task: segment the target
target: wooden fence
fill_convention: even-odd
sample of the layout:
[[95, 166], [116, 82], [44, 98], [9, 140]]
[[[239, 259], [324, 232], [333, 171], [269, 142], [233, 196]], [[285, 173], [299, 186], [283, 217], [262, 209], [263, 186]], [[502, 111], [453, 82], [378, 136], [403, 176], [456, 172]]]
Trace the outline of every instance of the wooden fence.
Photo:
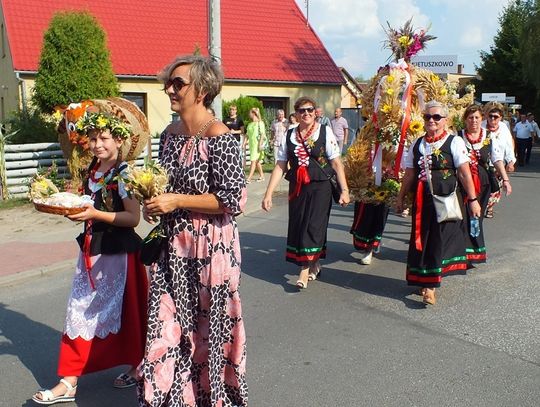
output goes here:
[[[28, 193], [28, 186], [30, 178], [37, 173], [39, 168], [47, 168], [55, 163], [58, 170], [58, 176], [62, 178], [69, 178], [69, 173], [66, 164], [66, 160], [63, 156], [59, 143], [36, 143], [32, 144], [5, 144], [3, 152], [0, 152], [0, 156], [5, 161], [0, 164], [0, 171], [5, 171], [5, 175], [0, 173], [0, 200], [2, 196], [10, 198], [21, 197], [26, 197]], [[159, 138], [151, 138], [152, 154], [152, 158], [156, 159], [158, 150]], [[134, 161], [138, 165], [142, 165], [148, 152], [146, 148], [145, 151]], [[1, 192], [7, 190], [7, 194]]]

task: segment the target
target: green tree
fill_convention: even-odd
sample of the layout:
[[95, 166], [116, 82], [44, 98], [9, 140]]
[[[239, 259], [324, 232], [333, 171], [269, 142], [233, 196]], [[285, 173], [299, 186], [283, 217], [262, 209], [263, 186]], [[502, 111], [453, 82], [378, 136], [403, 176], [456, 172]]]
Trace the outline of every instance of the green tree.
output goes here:
[[54, 15], [44, 37], [44, 41], [34, 88], [33, 101], [43, 112], [51, 112], [55, 106], [93, 98], [102, 98], [119, 95], [119, 86], [113, 71], [109, 53], [106, 43], [106, 35], [96, 19], [90, 14], [86, 12], [61, 12]]
[[482, 80], [474, 80], [478, 96], [485, 92], [504, 92], [508, 95], [516, 96], [516, 102], [522, 104], [525, 109], [533, 109], [536, 101], [536, 88], [525, 75], [521, 55], [525, 21], [529, 21], [533, 7], [533, 0], [513, 0], [503, 11], [499, 18], [500, 27], [494, 39], [494, 43], [489, 52], [480, 52], [481, 65], [476, 68]]
[[229, 117], [229, 108], [232, 104], [237, 106], [237, 113], [239, 117], [243, 120], [246, 125], [251, 121], [249, 114], [249, 112], [253, 107], [257, 107], [261, 113], [262, 118], [268, 126], [268, 121], [266, 115], [263, 104], [260, 100], [254, 97], [248, 96], [241, 96], [233, 100], [228, 101], [224, 101], [222, 105], [222, 113], [224, 118]]
[[[538, 23], [540, 16], [540, 0], [536, 0], [533, 8], [528, 17], [528, 20], [524, 22], [520, 51], [524, 74], [528, 81], [534, 85], [538, 93], [540, 93], [540, 70], [538, 69], [540, 65], [540, 27]], [[537, 101], [539, 96], [537, 92]]]

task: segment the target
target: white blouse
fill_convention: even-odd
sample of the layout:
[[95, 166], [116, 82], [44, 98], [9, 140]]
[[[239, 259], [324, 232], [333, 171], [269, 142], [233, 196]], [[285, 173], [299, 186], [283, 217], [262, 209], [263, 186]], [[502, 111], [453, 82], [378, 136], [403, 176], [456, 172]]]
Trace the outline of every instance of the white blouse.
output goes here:
[[[452, 156], [454, 165], [457, 168], [463, 164], [469, 162], [470, 160], [464, 140], [458, 136], [454, 136], [450, 146]], [[424, 141], [419, 145], [419, 150], [422, 155], [426, 154], [430, 154], [435, 150], [440, 148], [446, 141], [450, 134], [445, 136], [445, 137], [438, 141], [433, 143], [428, 143]], [[409, 148], [404, 161], [405, 168], [414, 168], [414, 149], [416, 144], [421, 139], [416, 139]]]
[[[326, 125], [326, 141], [325, 150], [327, 158], [329, 161], [341, 156], [341, 149], [340, 149], [335, 136], [330, 127]], [[287, 143], [283, 142], [279, 148], [277, 152], [277, 160], [288, 162], [287, 149]], [[291, 142], [296, 146], [300, 146], [302, 144], [297, 141], [296, 134], [298, 127], [294, 127], [290, 137]], [[320, 133], [320, 125], [311, 136], [313, 141], [317, 141], [319, 137]]]

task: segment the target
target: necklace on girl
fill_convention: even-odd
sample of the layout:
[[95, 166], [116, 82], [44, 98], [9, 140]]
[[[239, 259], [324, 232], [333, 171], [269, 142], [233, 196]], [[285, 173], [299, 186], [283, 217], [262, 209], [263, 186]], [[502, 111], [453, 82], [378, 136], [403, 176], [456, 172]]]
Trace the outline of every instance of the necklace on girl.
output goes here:
[[95, 166], [94, 166], [90, 172], [89, 176], [90, 180], [97, 184], [98, 183], [103, 183], [104, 181], [114, 168], [114, 165], [112, 166], [106, 171], [98, 178], [96, 178], [95, 173], [96, 175], [98, 169], [100, 165], [100, 161], [97, 161]]

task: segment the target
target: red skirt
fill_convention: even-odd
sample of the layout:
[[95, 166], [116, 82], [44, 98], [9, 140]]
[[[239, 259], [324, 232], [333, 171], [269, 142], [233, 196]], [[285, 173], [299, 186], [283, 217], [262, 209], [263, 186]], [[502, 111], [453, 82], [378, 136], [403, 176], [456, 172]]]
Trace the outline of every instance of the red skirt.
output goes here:
[[64, 334], [61, 341], [58, 368], [58, 375], [62, 377], [69, 376], [76, 376], [107, 369], [120, 365], [137, 366], [143, 358], [146, 334], [147, 316], [148, 280], [145, 267], [139, 260], [139, 253], [128, 253], [126, 283], [123, 300], [121, 323], [121, 327], [118, 333], [109, 335], [105, 338], [95, 337], [88, 341], [79, 337], [72, 339]]

